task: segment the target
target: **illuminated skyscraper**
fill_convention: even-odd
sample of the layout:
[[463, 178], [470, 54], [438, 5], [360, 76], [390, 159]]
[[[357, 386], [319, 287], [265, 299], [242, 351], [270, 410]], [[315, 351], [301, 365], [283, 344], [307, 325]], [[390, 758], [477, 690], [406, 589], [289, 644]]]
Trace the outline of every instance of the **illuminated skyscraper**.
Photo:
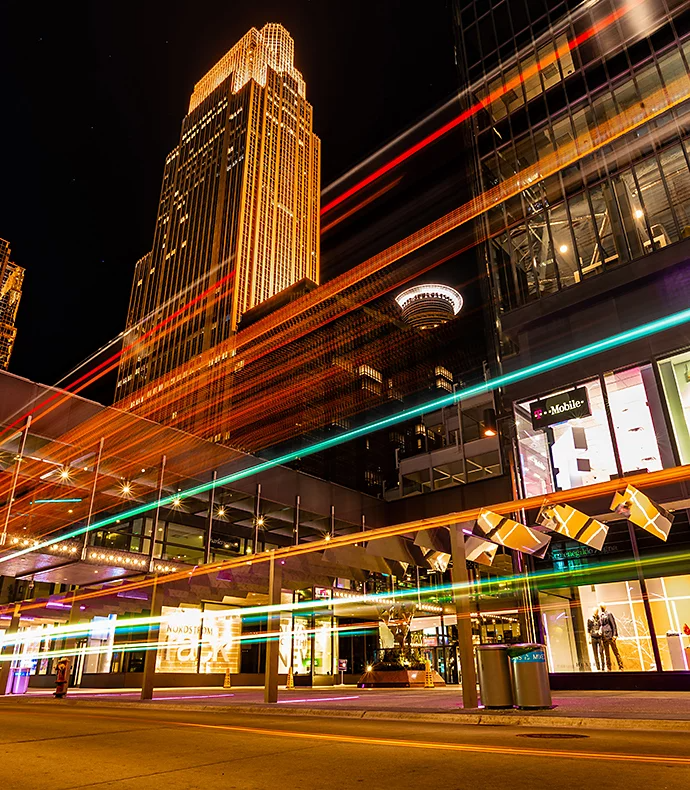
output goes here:
[[18, 308], [21, 297], [24, 274], [24, 269], [10, 261], [10, 247], [7, 241], [0, 239], [0, 369], [7, 369], [17, 333], [15, 322]]
[[[152, 251], [137, 263], [127, 322], [127, 344], [134, 343], [133, 354], [127, 354], [120, 368], [117, 396], [118, 400], [231, 336], [244, 313], [301, 280], [319, 281], [319, 241], [320, 139], [313, 133], [313, 111], [306, 99], [305, 81], [294, 65], [294, 41], [280, 24], [267, 24], [259, 31], [253, 27], [194, 87], [179, 143], [166, 159]], [[148, 343], [142, 336], [198, 296], [192, 306], [168, 333]]]

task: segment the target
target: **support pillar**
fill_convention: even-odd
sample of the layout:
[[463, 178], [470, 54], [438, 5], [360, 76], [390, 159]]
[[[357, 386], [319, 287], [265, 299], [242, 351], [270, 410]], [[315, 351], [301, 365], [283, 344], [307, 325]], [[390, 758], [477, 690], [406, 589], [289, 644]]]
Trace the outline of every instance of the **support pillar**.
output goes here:
[[452, 565], [451, 574], [453, 586], [453, 597], [456, 613], [458, 637], [458, 647], [462, 684], [463, 708], [478, 708], [477, 680], [472, 639], [469, 575], [467, 569], [464, 539], [462, 524], [455, 524], [450, 527]]
[[10, 679], [12, 664], [11, 657], [14, 653], [15, 648], [15, 644], [5, 644], [9, 641], [13, 642], [13, 637], [18, 633], [20, 620], [20, 604], [15, 604], [14, 611], [8, 628], [5, 633], [3, 641], [3, 646], [0, 655], [3, 659], [0, 663], [0, 696], [10, 693], [8, 687]]
[[[158, 576], [156, 575], [153, 580], [151, 599], [150, 616], [157, 619], [149, 625], [147, 642], [149, 646], [158, 642], [160, 630], [160, 619], [162, 607], [162, 592], [159, 588], [158, 581]], [[146, 650], [141, 692], [141, 700], [151, 700], [153, 696], [155, 676], [155, 669], [157, 653], [157, 648], [150, 647]]]
[[2, 535], [0, 535], [0, 545], [4, 545], [7, 540], [8, 529], [14, 497], [18, 483], [21, 464], [23, 460], [26, 442], [29, 432], [33, 416], [29, 415], [21, 435], [20, 443], [15, 465], [12, 476], [12, 480], [8, 497]]
[[[278, 698], [279, 641], [280, 621], [280, 614], [278, 610], [270, 610], [267, 616], [267, 637], [265, 653], [265, 678], [264, 699], [266, 703], [276, 703]], [[282, 567], [280, 563], [276, 563], [274, 553], [272, 551], [269, 568], [269, 607], [279, 606], [281, 602], [282, 580]]]
[[89, 536], [92, 519], [98, 480], [105, 438], [101, 437], [97, 454], [96, 462], [94, 468], [94, 477], [90, 495], [88, 512], [85, 531], [84, 531], [81, 556], [83, 561], [86, 559]]
[[217, 479], [217, 471], [214, 471], [212, 477], [213, 485], [209, 492], [209, 504], [207, 530], [205, 538], [205, 544], [204, 563], [209, 564], [211, 560], [212, 540], [212, 536], [215, 501], [215, 486]]

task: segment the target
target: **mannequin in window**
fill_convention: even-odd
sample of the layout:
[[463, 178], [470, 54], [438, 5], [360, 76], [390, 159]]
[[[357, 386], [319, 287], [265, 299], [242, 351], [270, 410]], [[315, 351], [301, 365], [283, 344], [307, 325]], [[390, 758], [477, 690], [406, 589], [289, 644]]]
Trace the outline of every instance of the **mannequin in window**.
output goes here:
[[597, 670], [601, 670], [605, 668], [601, 631], [599, 608], [595, 607], [592, 611], [590, 618], [587, 621], [587, 632], [588, 632]]
[[619, 671], [623, 669], [623, 664], [617, 644], [617, 625], [614, 617], [612, 613], [608, 612], [605, 604], [599, 603], [601, 635], [603, 646], [603, 651], [607, 670], [612, 670], [611, 653], [612, 651], [617, 661]]

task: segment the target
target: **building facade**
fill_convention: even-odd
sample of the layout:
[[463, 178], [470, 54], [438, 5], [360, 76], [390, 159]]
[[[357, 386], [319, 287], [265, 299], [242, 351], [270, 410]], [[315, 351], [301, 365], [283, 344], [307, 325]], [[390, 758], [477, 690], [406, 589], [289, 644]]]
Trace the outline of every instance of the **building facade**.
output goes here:
[[[196, 84], [177, 146], [166, 159], [152, 250], [137, 263], [127, 319], [127, 351], [120, 369], [117, 390], [118, 400], [232, 336], [243, 313], [302, 280], [319, 281], [319, 227], [320, 141], [313, 132], [313, 113], [300, 72], [294, 66], [294, 42], [282, 25], [268, 24], [260, 31], [253, 28]], [[167, 328], [150, 341], [148, 332], [167, 320]]]
[[[585, 4], [538, 0], [456, 0], [454, 7], [458, 58], [467, 105], [483, 104], [472, 120], [475, 190], [478, 195], [564, 157], [564, 166], [549, 170], [546, 178], [523, 178], [523, 186], [482, 217], [477, 226], [478, 251], [487, 272], [499, 341], [495, 366], [507, 374], [554, 356], [687, 309], [690, 244], [690, 107], [689, 101], [690, 10], [687, 2], [648, 0], [606, 0]], [[688, 331], [682, 326], [596, 356], [542, 373], [503, 389], [502, 434], [511, 445], [518, 496], [536, 497], [577, 488], [689, 463], [690, 389]], [[687, 589], [690, 584], [687, 564], [679, 561], [690, 544], [686, 484], [672, 494], [662, 489], [647, 492], [663, 503], [673, 499], [674, 523], [666, 542], [610, 511], [610, 499], [591, 512], [608, 525], [608, 537], [601, 551], [555, 534], [545, 559], [528, 562], [534, 571], [531, 605], [537, 637], [546, 643], [551, 671], [596, 686], [608, 665], [595, 651], [588, 625], [594, 609], [603, 606], [616, 617], [621, 661], [608, 664], [632, 672], [688, 670], [689, 660]], [[546, 410], [555, 404], [560, 416], [545, 420]]]
[[10, 243], [0, 238], [0, 369], [7, 369], [15, 342], [17, 331], [15, 322], [22, 293], [22, 288], [25, 270], [21, 267], [10, 261]]

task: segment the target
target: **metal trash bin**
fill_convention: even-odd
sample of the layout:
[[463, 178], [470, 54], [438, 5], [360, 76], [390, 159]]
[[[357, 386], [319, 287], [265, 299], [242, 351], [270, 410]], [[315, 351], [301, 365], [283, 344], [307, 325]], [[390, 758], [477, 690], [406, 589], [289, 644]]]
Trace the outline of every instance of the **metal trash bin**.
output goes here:
[[510, 658], [511, 672], [516, 707], [523, 709], [541, 709], [553, 707], [544, 645], [530, 643], [511, 645], [507, 651]]
[[514, 704], [510, 665], [507, 646], [497, 644], [493, 645], [478, 645], [476, 651], [481, 701], [484, 707], [489, 709], [512, 708]]

